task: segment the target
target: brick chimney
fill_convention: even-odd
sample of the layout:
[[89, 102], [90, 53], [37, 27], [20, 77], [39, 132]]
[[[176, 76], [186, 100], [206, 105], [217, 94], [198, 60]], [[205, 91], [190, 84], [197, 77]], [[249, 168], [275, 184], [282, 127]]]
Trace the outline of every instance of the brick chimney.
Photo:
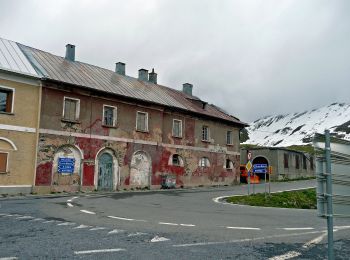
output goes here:
[[74, 63], [75, 59], [75, 45], [69, 44], [66, 45], [66, 50], [65, 59], [71, 61], [73, 61]]
[[139, 69], [138, 72], [138, 79], [142, 81], [148, 81], [148, 70], [144, 69]]
[[157, 84], [157, 73], [154, 72], [154, 68], [153, 68], [151, 73], [149, 73], [149, 82], [151, 82], [155, 84]]
[[183, 86], [183, 92], [188, 95], [192, 96], [192, 93], [193, 85], [189, 83], [184, 83]]
[[116, 64], [115, 71], [116, 73], [121, 75], [125, 75], [125, 63], [121, 62], [117, 62]]

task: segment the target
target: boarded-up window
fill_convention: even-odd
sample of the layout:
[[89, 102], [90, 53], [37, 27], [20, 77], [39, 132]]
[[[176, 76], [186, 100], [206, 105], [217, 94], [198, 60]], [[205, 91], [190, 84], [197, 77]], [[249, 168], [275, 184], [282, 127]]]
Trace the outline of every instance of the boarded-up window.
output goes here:
[[114, 126], [116, 125], [117, 117], [117, 109], [116, 107], [108, 106], [104, 106], [103, 109], [103, 119], [104, 117], [103, 124], [106, 126]]
[[9, 89], [6, 89], [0, 88], [0, 112], [11, 113], [12, 111], [13, 93], [13, 91]]
[[148, 113], [144, 112], [137, 112], [136, 123], [136, 130], [141, 131], [148, 131]]
[[6, 153], [0, 152], [0, 172], [4, 173], [7, 172], [7, 165], [8, 157], [8, 153]]
[[284, 168], [289, 168], [288, 155], [287, 153], [284, 153]]
[[182, 137], [182, 120], [180, 120], [174, 119], [173, 122], [173, 136], [176, 137]]
[[295, 155], [295, 165], [296, 169], [299, 169], [300, 168], [300, 164], [299, 155]]
[[65, 120], [74, 121], [78, 120], [79, 119], [80, 103], [78, 99], [65, 98], [64, 101], [64, 113], [63, 117]]
[[202, 129], [202, 140], [205, 141], [209, 141], [210, 137], [209, 127], [207, 126], [203, 126]]
[[230, 145], [234, 144], [233, 143], [233, 136], [232, 131], [227, 131], [226, 139], [226, 143]]

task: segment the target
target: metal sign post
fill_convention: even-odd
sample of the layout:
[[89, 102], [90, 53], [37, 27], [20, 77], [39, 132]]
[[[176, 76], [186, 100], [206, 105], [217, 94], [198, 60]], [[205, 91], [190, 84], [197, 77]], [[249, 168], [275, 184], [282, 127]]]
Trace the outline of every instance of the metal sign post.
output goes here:
[[246, 165], [247, 172], [247, 176], [248, 180], [247, 179], [248, 185], [248, 195], [250, 195], [250, 178], [252, 166], [251, 160], [252, 158], [252, 154], [249, 150], [247, 153], [247, 157], [248, 161]]
[[329, 130], [325, 130], [325, 148], [326, 170], [326, 189], [327, 211], [327, 218], [328, 240], [328, 258], [329, 260], [333, 260], [334, 258], [333, 237], [333, 217], [332, 196], [332, 183], [331, 162], [331, 155], [330, 138], [330, 134]]

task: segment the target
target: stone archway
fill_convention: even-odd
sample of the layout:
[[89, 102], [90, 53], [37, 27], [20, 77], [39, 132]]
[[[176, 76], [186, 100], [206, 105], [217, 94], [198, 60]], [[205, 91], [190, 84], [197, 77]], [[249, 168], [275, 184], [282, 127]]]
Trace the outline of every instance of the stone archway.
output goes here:
[[81, 184], [81, 178], [82, 174], [81, 169], [81, 162], [83, 155], [81, 150], [75, 146], [71, 145], [65, 145], [58, 148], [54, 156], [53, 171], [52, 181], [52, 185], [62, 186], [66, 186], [79, 187]]
[[138, 151], [133, 154], [131, 161], [130, 168], [130, 186], [143, 187], [150, 187], [151, 181], [151, 160], [147, 153], [146, 153], [142, 151]]
[[[254, 168], [255, 163], [256, 164], [265, 164], [267, 165], [266, 170], [268, 170], [269, 164], [269, 162], [267, 158], [263, 156], [257, 156], [253, 159], [252, 163]], [[258, 173], [254, 173], [261, 179], [259, 180], [264, 180], [265, 178], [265, 173], [260, 172], [256, 172]], [[269, 179], [269, 175], [267, 174], [266, 173], [266, 178]]]

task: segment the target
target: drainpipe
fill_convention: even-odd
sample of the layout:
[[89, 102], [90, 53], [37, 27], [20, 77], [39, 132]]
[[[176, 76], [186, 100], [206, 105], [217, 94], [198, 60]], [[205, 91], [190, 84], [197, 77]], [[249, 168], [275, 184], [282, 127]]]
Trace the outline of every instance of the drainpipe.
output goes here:
[[36, 172], [37, 164], [38, 158], [37, 160], [38, 155], [39, 145], [39, 138], [40, 120], [41, 110], [42, 92], [42, 83], [43, 82], [39, 81], [39, 94], [38, 109], [37, 116], [36, 135], [36, 145], [35, 149], [34, 168], [33, 180], [32, 193], [34, 190], [36, 178]]

